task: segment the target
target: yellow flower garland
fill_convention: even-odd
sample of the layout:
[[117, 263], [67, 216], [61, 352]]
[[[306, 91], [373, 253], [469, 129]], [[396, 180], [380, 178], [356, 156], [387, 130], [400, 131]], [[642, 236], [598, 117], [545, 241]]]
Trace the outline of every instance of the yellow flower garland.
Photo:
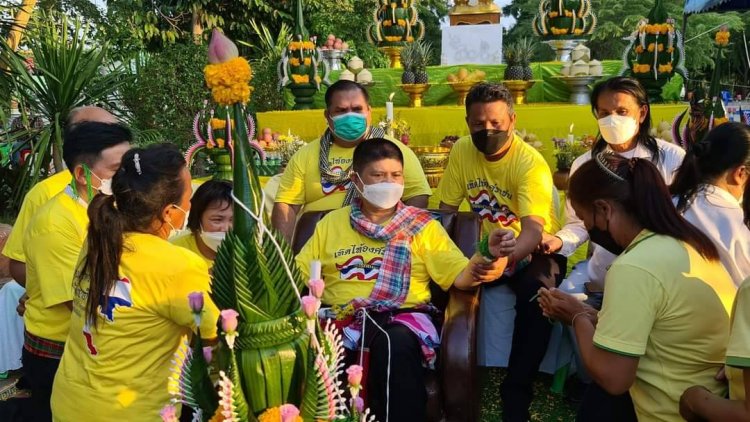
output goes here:
[[727, 31], [722, 30], [722, 31], [717, 32], [715, 36], [715, 41], [717, 45], [722, 46], [727, 46], [729, 42], [730, 35], [731, 34]]
[[248, 103], [252, 89], [248, 84], [252, 78], [252, 72], [249, 64], [245, 58], [237, 57], [226, 62], [217, 64], [209, 64], [204, 69], [204, 75], [207, 85], [212, 92], [212, 96], [215, 102], [221, 105], [231, 105], [237, 103]]

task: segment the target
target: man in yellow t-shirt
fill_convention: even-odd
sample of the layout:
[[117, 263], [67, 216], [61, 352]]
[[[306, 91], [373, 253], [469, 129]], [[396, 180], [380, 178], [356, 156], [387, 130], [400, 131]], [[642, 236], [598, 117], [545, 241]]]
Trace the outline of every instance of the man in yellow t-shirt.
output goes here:
[[[55, 195], [63, 190], [71, 182], [71, 174], [67, 171], [60, 171], [39, 182], [28, 191], [24, 199], [13, 229], [4, 248], [1, 253], [10, 259], [9, 267], [11, 275], [20, 285], [25, 286], [26, 274], [25, 264], [26, 260], [23, 250], [23, 239], [25, 231], [37, 210]], [[100, 107], [80, 107], [71, 111], [66, 122], [66, 128], [83, 121], [96, 121], [112, 123], [117, 123], [116, 118], [110, 113]]]
[[[331, 85], [326, 92], [326, 109], [324, 113], [329, 127], [321, 138], [306, 145], [292, 157], [282, 176], [275, 201], [272, 217], [273, 224], [287, 239], [291, 240], [298, 215], [303, 211], [315, 211], [335, 209], [347, 205], [357, 193], [352, 189], [349, 175], [354, 147], [368, 139], [385, 137], [384, 130], [371, 126], [371, 109], [367, 92], [360, 84], [343, 80]], [[404, 156], [404, 171], [405, 187], [403, 197], [405, 204], [422, 208], [426, 208], [431, 191], [416, 155], [410, 149], [399, 142], [395, 142]]]
[[86, 236], [88, 222], [87, 205], [95, 191], [111, 195], [111, 179], [119, 167], [122, 155], [129, 149], [132, 138], [130, 130], [122, 125], [96, 122], [83, 122], [66, 129], [63, 147], [63, 158], [75, 182], [52, 198], [38, 210], [27, 228], [23, 242], [26, 263], [28, 299], [26, 303], [23, 365], [32, 395], [33, 420], [44, 421], [51, 420], [49, 402], [52, 384], [68, 333], [72, 303], [72, 283], [75, 267]]
[[[564, 275], [566, 260], [561, 256], [534, 253], [541, 239], [543, 230], [549, 230], [552, 223], [553, 205], [553, 185], [550, 169], [541, 155], [514, 133], [516, 118], [513, 108], [513, 97], [503, 85], [483, 83], [472, 88], [466, 99], [466, 119], [471, 135], [456, 142], [452, 149], [446, 170], [438, 188], [442, 209], [457, 210], [462, 201], [467, 200], [473, 210], [482, 220], [485, 234], [494, 228], [510, 229], [516, 234], [517, 242], [508, 262], [515, 272], [502, 276], [495, 285], [485, 285], [482, 289], [496, 289], [506, 283], [516, 295], [516, 315], [507, 376], [501, 388], [504, 421], [525, 421], [530, 418], [528, 409], [533, 397], [532, 382], [546, 351], [552, 327], [542, 313], [533, 297], [541, 287], [554, 287], [560, 283]], [[483, 310], [492, 309], [492, 294], [483, 295]], [[482, 333], [495, 333], [497, 327], [484, 327]], [[478, 340], [486, 343], [486, 337]], [[491, 321], [482, 319], [483, 324]]]

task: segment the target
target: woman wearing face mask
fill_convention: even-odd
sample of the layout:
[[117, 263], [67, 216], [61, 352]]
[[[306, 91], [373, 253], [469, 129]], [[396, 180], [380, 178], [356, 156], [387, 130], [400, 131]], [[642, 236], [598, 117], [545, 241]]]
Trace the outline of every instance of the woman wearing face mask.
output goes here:
[[232, 226], [233, 211], [231, 194], [232, 186], [230, 182], [221, 180], [211, 180], [205, 182], [196, 190], [191, 199], [191, 212], [188, 217], [187, 224], [189, 231], [170, 240], [174, 244], [190, 250], [203, 258], [210, 270], [216, 257], [216, 253], [227, 232]]
[[[645, 158], [653, 163], [666, 183], [671, 183], [673, 177], [682, 162], [685, 152], [680, 147], [650, 136], [651, 118], [647, 93], [637, 80], [625, 77], [614, 77], [597, 85], [592, 92], [591, 97], [592, 110], [598, 121], [600, 135], [591, 151], [585, 153], [576, 159], [571, 166], [571, 177], [585, 163], [598, 153], [606, 151], [617, 153], [627, 158]], [[565, 226], [554, 235], [544, 234], [541, 247], [544, 252], [551, 253], [556, 252], [569, 257], [587, 240], [591, 240], [593, 252], [588, 264], [588, 279], [601, 285], [608, 267], [622, 249], [612, 244], [604, 244], [599, 232], [587, 233], [581, 220], [568, 201], [566, 205], [567, 220]]]
[[729, 334], [729, 314], [735, 294], [735, 285], [720, 262], [717, 249], [709, 238], [680, 215], [673, 205], [662, 175], [649, 160], [600, 153], [595, 158], [583, 164], [571, 179], [569, 198], [573, 208], [590, 233], [597, 232], [610, 244], [622, 250], [606, 274], [607, 291], [601, 312], [597, 313], [574, 298], [555, 289], [540, 291], [540, 303], [545, 314], [572, 326], [584, 366], [595, 382], [585, 394], [577, 421], [618, 421], [637, 420], [650, 421], [680, 421], [678, 402], [681, 394], [688, 387], [699, 383], [717, 395], [726, 393], [726, 385], [715, 377], [722, 368]]
[[191, 179], [183, 157], [172, 145], [155, 145], [145, 149], [132, 149], [122, 157], [122, 164], [113, 177], [111, 196], [97, 195], [87, 208], [90, 220], [87, 239], [73, 283], [73, 311], [64, 353], [55, 379], [51, 401], [52, 411], [56, 421], [79, 421], [83, 411], [88, 412], [87, 421], [159, 420], [159, 412], [170, 399], [167, 386], [172, 366], [170, 362], [183, 337], [198, 328], [188, 297], [194, 291], [203, 297], [200, 334], [209, 341], [215, 338], [218, 310], [209, 297], [209, 275], [205, 263], [193, 253], [169, 243], [167, 239], [174, 227], [181, 227], [190, 207]]
[[[378, 420], [403, 421], [425, 421], [426, 393], [424, 383], [424, 367], [434, 363], [434, 350], [440, 341], [430, 316], [430, 279], [446, 290], [454, 285], [459, 288], [468, 289], [499, 277], [507, 265], [507, 253], [515, 243], [512, 232], [498, 229], [489, 239], [490, 252], [495, 256], [504, 256], [490, 261], [478, 255], [469, 260], [462, 254], [430, 212], [400, 203], [404, 181], [403, 154], [394, 143], [384, 139], [376, 138], [358, 145], [353, 154], [352, 179], [359, 196], [350, 205], [330, 212], [316, 226], [314, 233], [295, 259], [304, 274], [315, 259], [321, 261], [325, 288], [322, 299], [324, 305], [338, 307], [337, 319], [344, 321], [347, 349], [359, 348], [363, 342], [370, 350], [369, 379], [366, 385], [369, 403]], [[373, 324], [373, 320], [386, 331], [386, 336]]]
[[748, 230], [750, 199], [750, 195], [745, 195], [750, 174], [750, 127], [741, 123], [726, 123], [712, 129], [703, 140], [695, 144], [688, 153], [670, 188], [671, 193], [675, 196], [677, 207], [684, 217], [712, 239], [718, 248], [722, 262], [738, 287], [750, 274], [750, 230]]

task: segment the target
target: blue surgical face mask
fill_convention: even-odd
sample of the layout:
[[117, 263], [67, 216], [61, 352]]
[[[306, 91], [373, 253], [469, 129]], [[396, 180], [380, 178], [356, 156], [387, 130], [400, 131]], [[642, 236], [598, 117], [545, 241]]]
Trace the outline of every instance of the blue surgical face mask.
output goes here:
[[344, 141], [351, 142], [356, 142], [364, 136], [367, 130], [367, 122], [366, 117], [362, 114], [354, 112], [351, 112], [331, 117], [333, 124], [333, 132], [336, 137]]

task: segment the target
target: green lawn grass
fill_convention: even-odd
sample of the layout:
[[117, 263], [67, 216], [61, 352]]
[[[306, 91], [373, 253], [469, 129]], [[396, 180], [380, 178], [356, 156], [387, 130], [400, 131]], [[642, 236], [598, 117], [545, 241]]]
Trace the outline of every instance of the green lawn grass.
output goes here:
[[[550, 392], [553, 376], [539, 373], [534, 383], [534, 400], [531, 407], [531, 420], [541, 422], [569, 422], [575, 420], [576, 409], [574, 405], [565, 400], [564, 396]], [[502, 420], [502, 401], [500, 397], [500, 386], [506, 372], [504, 368], [492, 368], [482, 367], [480, 371], [481, 396], [480, 417], [480, 422], [496, 422]]]

